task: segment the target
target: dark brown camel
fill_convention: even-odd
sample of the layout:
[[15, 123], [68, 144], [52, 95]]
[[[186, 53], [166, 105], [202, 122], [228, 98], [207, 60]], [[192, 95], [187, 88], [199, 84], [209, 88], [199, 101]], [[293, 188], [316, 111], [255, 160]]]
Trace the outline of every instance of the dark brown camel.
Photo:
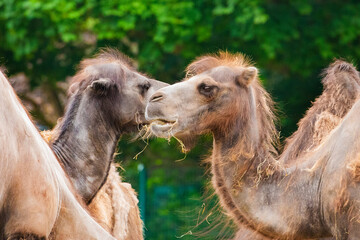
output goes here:
[[[286, 164], [293, 164], [299, 157], [312, 151], [317, 148], [335, 127], [336, 127], [351, 108], [359, 95], [360, 78], [358, 73], [354, 66], [349, 63], [339, 60], [337, 60], [324, 71], [324, 77], [322, 81], [324, 88], [323, 92], [314, 102], [305, 114], [304, 118], [300, 120], [298, 130], [291, 135], [286, 141], [281, 160]], [[234, 240], [239, 240], [254, 239], [252, 240], [270, 239], [249, 229], [245, 229], [242, 226], [237, 232]]]
[[[129, 184], [122, 183], [114, 167], [110, 167], [118, 140], [123, 133], [130, 133], [137, 132], [141, 125], [146, 124], [144, 117], [144, 112], [147, 101], [153, 92], [167, 84], [151, 79], [137, 72], [132, 66], [130, 59], [114, 50], [110, 49], [102, 52], [93, 59], [87, 59], [81, 62], [79, 71], [75, 76], [69, 92], [70, 96], [65, 115], [52, 132], [50, 137], [51, 147], [63, 165], [76, 190], [89, 206], [90, 211], [99, 221], [107, 229], [118, 239], [142, 239], [142, 227], [135, 193]], [[106, 182], [101, 192], [93, 199], [105, 182]]]
[[274, 124], [274, 115], [272, 111], [272, 101], [257, 79], [257, 69], [249, 64], [243, 56], [222, 53], [217, 56], [205, 56], [192, 63], [188, 68], [189, 75], [194, 75], [186, 81], [164, 88], [154, 94], [147, 107], [147, 118], [152, 121], [151, 129], [154, 134], [161, 137], [169, 137], [173, 135], [187, 142], [195, 136], [210, 132], [214, 137], [213, 152], [211, 161], [214, 186], [223, 206], [239, 226], [245, 225], [271, 238], [284, 239], [301, 239], [333, 236], [340, 239], [357, 239], [360, 233], [359, 218], [359, 174], [357, 151], [359, 144], [360, 127], [357, 120], [360, 113], [360, 101], [357, 101], [339, 125], [324, 140], [317, 149], [302, 156], [296, 163], [301, 163], [287, 168], [279, 161], [273, 146], [277, 134]]

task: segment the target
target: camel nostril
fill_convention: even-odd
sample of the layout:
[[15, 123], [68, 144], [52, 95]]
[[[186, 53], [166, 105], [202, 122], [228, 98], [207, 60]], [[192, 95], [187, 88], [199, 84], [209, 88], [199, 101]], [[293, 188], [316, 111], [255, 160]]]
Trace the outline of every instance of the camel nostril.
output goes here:
[[150, 102], [154, 102], [159, 101], [162, 99], [163, 99], [163, 94], [161, 93], [156, 93], [151, 97]]

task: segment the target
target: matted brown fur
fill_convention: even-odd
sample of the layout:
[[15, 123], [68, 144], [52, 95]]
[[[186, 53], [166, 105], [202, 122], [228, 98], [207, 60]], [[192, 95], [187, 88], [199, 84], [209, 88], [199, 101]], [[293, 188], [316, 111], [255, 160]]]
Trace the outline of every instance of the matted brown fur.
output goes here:
[[359, 94], [360, 82], [359, 74], [353, 65], [341, 60], [335, 60], [328, 68], [324, 70], [324, 77], [322, 81], [324, 88], [323, 93], [315, 100], [310, 109], [306, 112], [304, 117], [298, 122], [298, 130], [292, 134], [292, 136], [287, 139], [282, 156], [283, 156], [282, 160], [287, 164], [292, 164], [299, 156], [316, 148], [323, 140], [340, 122], [353, 105]]
[[[289, 155], [283, 158], [286, 163], [290, 164], [296, 162], [298, 157], [317, 147], [340, 122], [353, 105], [359, 95], [360, 78], [357, 71], [352, 65], [337, 59], [329, 68], [325, 70], [323, 82], [324, 86], [324, 93], [314, 102], [312, 107], [307, 111], [305, 116], [299, 123], [299, 128], [286, 142], [284, 153]], [[237, 213], [235, 206], [231, 203], [230, 196], [228, 196], [229, 201], [225, 196], [224, 200], [230, 202], [226, 203], [230, 211], [237, 216], [238, 223], [242, 224], [245, 228], [238, 232], [235, 238], [237, 240], [244, 239], [251, 239], [268, 240], [269, 238], [252, 230], [246, 228], [253, 225], [240, 217], [241, 213]], [[229, 59], [222, 60], [201, 58], [200, 72], [196, 72], [197, 66], [189, 68], [197, 74], [207, 70], [203, 64], [208, 62], [208, 66], [214, 67], [229, 63]], [[358, 164], [353, 164], [350, 166], [355, 181], [360, 177]], [[239, 147], [234, 147], [237, 153], [229, 153], [228, 158], [235, 161], [239, 156], [244, 154], [240, 151], [239, 153]], [[342, 208], [348, 204], [348, 198], [342, 195], [342, 199], [337, 206]], [[217, 181], [217, 189], [224, 194], [222, 181]], [[220, 176], [218, 171], [219, 167], [213, 165], [213, 174]], [[245, 59], [236, 57], [232, 60], [239, 61], [241, 64]], [[266, 164], [265, 171], [272, 168], [270, 164]], [[243, 142], [239, 141], [239, 145], [246, 146], [246, 140]], [[233, 189], [241, 188], [241, 185], [233, 185]], [[249, 145], [247, 151], [252, 150], [257, 151]], [[234, 177], [240, 179], [244, 175], [241, 174]], [[249, 160], [254, 157], [255, 153], [249, 155]], [[235, 62], [230, 62], [230, 66], [236, 66]], [[271, 146], [273, 146], [274, 141], [270, 138]], [[240, 106], [231, 106], [236, 110]], [[268, 172], [264, 172], [271, 175], [272, 171]], [[258, 165], [257, 172], [261, 165]], [[244, 172], [238, 170], [234, 172]], [[214, 121], [210, 118], [210, 122]], [[247, 171], [251, 171], [251, 167]], [[266, 121], [261, 122], [266, 124]]]
[[[323, 73], [323, 78], [322, 82], [324, 86], [323, 93], [318, 97], [307, 111], [304, 116], [299, 122], [299, 129], [291, 135], [286, 141], [285, 151], [281, 154], [286, 156], [281, 160], [288, 164], [294, 163], [298, 157], [309, 152], [319, 146], [319, 145], [340, 122], [353, 105], [359, 94], [360, 79], [357, 71], [353, 65], [341, 60], [335, 60]], [[360, 168], [358, 162], [354, 162], [348, 169], [352, 169], [353, 178], [356, 182], [360, 180]], [[249, 235], [253, 231], [244, 229], [238, 231], [235, 240], [241, 240], [250, 239]], [[263, 235], [255, 236], [253, 232], [251, 238], [258, 239], [269, 239]]]

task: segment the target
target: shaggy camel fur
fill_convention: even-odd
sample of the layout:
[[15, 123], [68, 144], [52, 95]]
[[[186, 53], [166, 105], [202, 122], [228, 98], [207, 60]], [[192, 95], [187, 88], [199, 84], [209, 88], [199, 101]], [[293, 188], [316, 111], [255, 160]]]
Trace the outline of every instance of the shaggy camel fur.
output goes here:
[[140, 216], [138, 205], [138, 200], [135, 192], [129, 183], [121, 182], [121, 178], [115, 168], [114, 164], [112, 164], [109, 173], [106, 183], [104, 185], [97, 194], [89, 206], [89, 210], [92, 215], [97, 217], [99, 223], [109, 232], [118, 239], [135, 240], [143, 239], [143, 235], [142, 231], [143, 225]]
[[[358, 122], [360, 111], [360, 100], [357, 100], [351, 109], [341, 122], [323, 141], [315, 150], [303, 155], [293, 166], [287, 168], [279, 161], [273, 145], [278, 134], [275, 129], [271, 98], [258, 81], [257, 70], [240, 54], [232, 55], [225, 52], [215, 56], [204, 56], [188, 66], [189, 80], [161, 89], [153, 95], [147, 107], [146, 116], [152, 121], [151, 129], [154, 134], [161, 137], [173, 136], [188, 141], [194, 136], [210, 132], [214, 135], [212, 161], [213, 184], [223, 206], [239, 226], [246, 225], [268, 237], [278, 239], [304, 239], [334, 236], [338, 239], [356, 239], [360, 236], [359, 171], [358, 149], [360, 145], [360, 126]], [[186, 101], [186, 105], [180, 103]]]
[[[132, 67], [130, 59], [115, 50], [107, 49], [91, 59], [87, 59], [81, 62], [79, 71], [74, 77], [73, 82], [69, 89], [70, 96], [64, 116], [59, 122], [53, 131], [50, 143], [53, 150], [61, 162], [74, 185], [77, 192], [85, 200], [94, 216], [105, 227], [118, 239], [142, 239], [142, 227], [135, 193], [128, 184], [122, 183], [114, 167], [110, 168], [118, 141], [122, 134], [137, 132], [142, 124], [146, 124], [144, 114], [146, 103], [153, 92], [167, 84], [149, 78], [139, 73]], [[93, 199], [105, 182], [107, 183], [94, 200]]]
[[51, 234], [51, 238], [62, 239], [114, 239], [92, 219], [77, 200], [71, 189], [71, 185], [59, 163], [47, 143], [42, 139], [3, 73], [0, 71], [0, 125], [0, 175], [2, 179], [0, 183], [0, 239], [47, 239]]
[[336, 127], [351, 108], [359, 95], [360, 78], [358, 73], [354, 66], [343, 61], [338, 60], [333, 63], [324, 72], [324, 78], [322, 81], [324, 88], [322, 95], [317, 98], [310, 109], [306, 113], [303, 119], [300, 120], [298, 124], [298, 130], [290, 137], [286, 140], [286, 144], [281, 159], [285, 163], [290, 165], [300, 156], [318, 147], [325, 137]]
[[[336, 127], [351, 108], [359, 95], [360, 78], [358, 73], [354, 66], [349, 63], [339, 60], [337, 60], [324, 71], [324, 77], [322, 81], [324, 88], [323, 92], [315, 101], [305, 114], [304, 118], [300, 120], [298, 130], [291, 135], [286, 141], [285, 150], [282, 154], [281, 160], [286, 164], [290, 164], [301, 156], [313, 150], [320, 145], [325, 138]], [[243, 240], [250, 239], [259, 240], [268, 238], [248, 229], [242, 227], [237, 232], [234, 240]]]
[[[119, 240], [138, 240], [143, 239], [143, 233], [142, 231], [143, 227], [138, 206], [138, 201], [136, 193], [129, 183], [125, 183], [121, 181], [121, 178], [116, 170], [115, 164], [112, 163], [109, 170], [108, 176], [105, 182], [88, 206], [88, 210], [89, 212], [101, 226]], [[42, 131], [41, 134], [46, 141], [50, 143], [51, 141], [52, 131]]]

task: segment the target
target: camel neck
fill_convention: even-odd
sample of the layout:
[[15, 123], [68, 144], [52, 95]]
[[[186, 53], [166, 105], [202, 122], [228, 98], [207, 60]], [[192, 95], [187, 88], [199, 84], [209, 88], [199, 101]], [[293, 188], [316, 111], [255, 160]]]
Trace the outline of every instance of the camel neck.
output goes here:
[[[325, 234], [320, 220], [319, 211], [319, 205], [315, 196], [318, 190], [318, 185], [319, 179], [315, 176], [309, 177], [310, 173], [306, 173], [296, 170], [289, 174], [286, 170], [279, 165], [266, 143], [262, 142], [260, 136], [254, 138], [250, 136], [254, 133], [252, 128], [248, 126], [249, 132], [233, 128], [232, 135], [224, 136], [214, 135], [212, 162], [213, 185], [220, 198], [221, 204], [231, 215], [237, 224], [242, 225], [246, 225], [270, 237], [287, 236], [292, 237], [298, 234], [294, 229], [301, 232], [305, 238], [313, 234]], [[304, 221], [310, 213], [315, 224], [312, 225]], [[308, 202], [300, 202], [297, 200], [303, 198], [302, 194], [308, 194], [309, 198]], [[305, 205], [310, 207], [304, 211], [301, 207]], [[300, 186], [304, 190], [299, 190]], [[307, 226], [312, 226], [311, 230]], [[292, 226], [298, 226], [297, 229]]]
[[60, 134], [54, 139], [51, 147], [61, 162], [67, 174], [70, 178], [77, 192], [84, 199], [86, 203], [90, 203], [93, 198], [104, 183], [106, 179], [113, 156], [116, 149], [117, 142], [121, 134], [116, 130], [102, 118], [101, 112], [95, 113], [90, 117], [83, 113], [79, 110], [78, 114], [72, 119], [71, 124], [66, 125], [67, 119], [71, 114], [66, 115], [62, 121]]

